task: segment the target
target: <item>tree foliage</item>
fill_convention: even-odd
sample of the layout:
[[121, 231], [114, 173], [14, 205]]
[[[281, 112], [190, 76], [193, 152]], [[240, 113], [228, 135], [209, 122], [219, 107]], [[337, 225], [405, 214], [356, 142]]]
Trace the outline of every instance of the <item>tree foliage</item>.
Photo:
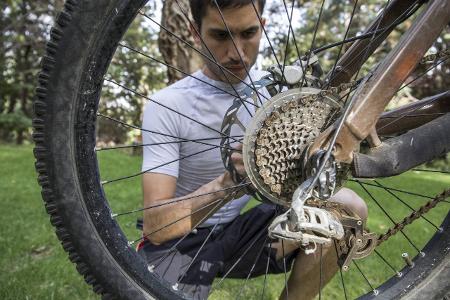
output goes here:
[[[119, 85], [107, 82], [103, 88], [99, 109], [100, 113], [129, 124], [139, 125], [141, 121], [143, 107], [148, 99], [142, 96], [150, 97], [152, 93], [162, 88], [168, 83], [166, 74], [167, 68], [156, 61], [149, 58], [129, 49], [129, 48], [138, 50], [146, 55], [158, 60], [163, 61], [157, 46], [158, 33], [142, 15], [138, 15], [129, 28], [120, 44], [128, 46], [126, 47], [119, 46], [117, 49], [107, 73], [106, 78], [110, 79], [119, 84]], [[139, 133], [105, 119], [98, 118], [98, 141], [104, 143], [111, 143], [115, 144], [137, 139]], [[153, 10], [148, 9], [147, 14], [151, 16]]]
[[[138, 94], [150, 97], [157, 90], [185, 76], [172, 67], [178, 68], [185, 73], [190, 73], [199, 68], [200, 62], [194, 51], [175, 37], [184, 38], [189, 45], [193, 43], [189, 30], [189, 22], [184, 15], [189, 12], [188, 0], [150, 0], [142, 10], [147, 17], [139, 13], [120, 43], [143, 53], [139, 53], [119, 45], [108, 70], [107, 77], [128, 88], [129, 90], [105, 81], [99, 108], [99, 112], [124, 122], [139, 125], [143, 107], [148, 100]], [[63, 0], [32, 1], [28, 0], [8, 0], [0, 3], [0, 139], [4, 141], [14, 141], [21, 143], [30, 136], [30, 127], [32, 115], [32, 103], [40, 59], [43, 55], [50, 28], [57, 11], [61, 9]], [[375, 0], [355, 1], [326, 0], [320, 22], [315, 30], [322, 0], [298, 0], [288, 1], [268, 0], [264, 15], [268, 20], [266, 28], [267, 36], [263, 36], [262, 50], [258, 60], [258, 66], [266, 67], [277, 63], [274, 54], [280, 63], [291, 63], [310, 49], [315, 35], [313, 48], [317, 48], [343, 39], [349, 25], [348, 37], [359, 35], [381, 10], [387, 1]], [[414, 82], [397, 97], [400, 103], [405, 99], [410, 100], [427, 96], [448, 90], [450, 83], [450, 66], [445, 63]], [[98, 122], [98, 140], [103, 143], [123, 143], [127, 141], [138, 139], [138, 133], [100, 118]], [[397, 42], [401, 34], [411, 25], [411, 21], [406, 21], [395, 30], [369, 60], [363, 68], [362, 73], [366, 73], [376, 65]], [[336, 60], [350, 46], [346, 44], [325, 51], [319, 54], [320, 62], [325, 72], [331, 70]], [[430, 53], [449, 48], [450, 33], [446, 29], [430, 50]], [[430, 65], [420, 65], [409, 80], [424, 72]], [[291, 32], [288, 19], [291, 12], [293, 12]], [[163, 61], [172, 66], [168, 68], [157, 61]], [[350, 22], [354, 3], [356, 13]], [[161, 22], [165, 29], [158, 27], [157, 22]], [[295, 44], [292, 36], [295, 32]]]
[[21, 0], [0, 1], [0, 139], [8, 141], [14, 140], [18, 143], [22, 143], [24, 139], [28, 137], [32, 114], [32, 101], [40, 58], [43, 54], [45, 44], [49, 30], [49, 19], [53, 19], [53, 13], [61, 8], [62, 0], [39, 1]]

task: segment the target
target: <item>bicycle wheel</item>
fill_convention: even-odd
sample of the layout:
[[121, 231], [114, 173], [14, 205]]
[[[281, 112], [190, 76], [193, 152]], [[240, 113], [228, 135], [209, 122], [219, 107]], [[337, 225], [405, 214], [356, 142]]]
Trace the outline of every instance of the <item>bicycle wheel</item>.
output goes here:
[[[113, 154], [102, 152], [110, 147], [97, 148], [97, 122], [112, 121], [123, 127], [146, 130], [118, 118], [99, 112], [99, 99], [107, 92], [117, 96], [119, 88], [129, 96], [121, 99], [131, 99], [130, 94], [151, 101], [147, 95], [121, 83], [110, 75], [114, 73], [114, 55], [129, 51], [150, 59], [145, 51], [121, 42], [133, 20], [139, 19], [144, 25], [157, 24], [146, 10], [145, 1], [81, 1], [69, 0], [55, 23], [43, 62], [35, 104], [34, 132], [36, 165], [46, 207], [59, 239], [79, 271], [96, 292], [107, 298], [140, 299], [154, 298], [163, 299], [185, 299], [186, 295], [174, 288], [174, 283], [165, 281], [155, 274], [134, 248], [134, 242], [141, 240], [140, 233], [131, 226], [142, 211], [138, 183], [140, 172], [117, 175], [112, 173], [111, 161], [121, 170], [136, 168], [136, 160], [120, 152]], [[351, 269], [360, 279], [359, 283], [354, 283], [356, 276], [350, 278], [351, 283], [343, 281], [351, 273], [339, 272], [323, 292], [320, 283], [319, 294], [335, 297], [336, 290], [342, 291], [341, 298], [370, 297], [396, 298], [425, 291], [442, 296], [448, 291], [449, 233], [448, 201], [444, 200], [439, 203], [440, 209], [432, 210], [430, 217], [416, 222], [383, 245], [364, 263], [356, 262]], [[368, 226], [382, 231], [390, 227], [386, 222], [397, 222], [430, 199], [450, 186], [448, 174], [428, 176], [431, 172], [420, 170], [406, 174], [408, 181], [396, 179], [374, 183], [356, 180], [348, 185], [368, 194], [369, 211], [387, 215], [387, 219], [369, 218]], [[275, 296], [286, 285], [286, 273], [269, 278], [265, 275], [253, 280], [254, 288], [250, 289], [238, 279], [217, 282], [211, 298], [247, 297], [262, 298]], [[183, 142], [195, 142], [203, 147], [211, 148], [220, 156], [218, 140], [222, 135], [219, 129], [215, 136], [199, 137], [195, 141], [178, 139]], [[298, 41], [292, 39], [290, 48], [281, 45], [278, 53], [271, 44], [269, 55], [284, 53], [283, 65], [288, 63], [288, 53], [293, 53], [292, 60], [296, 60]], [[405, 264], [400, 253], [426, 253], [423, 257], [419, 254], [413, 261], [414, 267]], [[291, 21], [290, 7], [284, 2], [279, 4], [289, 25]], [[317, 25], [312, 36], [311, 50], [324, 41], [316, 40]], [[324, 1], [320, 3], [318, 24], [323, 23]], [[358, 6], [348, 5], [348, 16], [352, 19]], [[338, 44], [330, 55], [340, 56], [342, 50]], [[360, 289], [361, 282], [368, 285], [370, 289]], [[396, 200], [379, 202], [388, 196]], [[409, 191], [420, 185], [421, 192]], [[403, 195], [409, 195], [409, 202], [404, 203]], [[327, 67], [331, 70], [337, 66], [331, 62]], [[116, 88], [106, 89], [105, 84], [112, 84]], [[205, 153], [205, 148], [199, 148], [198, 153]], [[370, 269], [373, 279], [365, 273]], [[412, 8], [405, 16], [416, 12]], [[159, 61], [156, 67], [164, 70]], [[428, 284], [431, 280], [440, 287]], [[127, 186], [135, 187], [131, 193]], [[328, 13], [335, 13], [328, 6]], [[379, 195], [377, 188], [385, 192]], [[325, 56], [327, 61], [334, 61], [329, 57]], [[267, 286], [276, 286], [271, 291]], [[397, 17], [393, 24], [402, 19]], [[246, 85], [253, 89], [251, 82]], [[164, 79], [159, 86], [164, 86]], [[302, 12], [295, 8], [297, 14]]]

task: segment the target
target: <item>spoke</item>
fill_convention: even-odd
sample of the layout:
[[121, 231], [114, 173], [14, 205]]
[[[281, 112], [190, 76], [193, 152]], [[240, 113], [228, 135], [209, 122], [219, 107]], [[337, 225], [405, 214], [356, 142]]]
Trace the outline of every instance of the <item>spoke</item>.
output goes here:
[[[214, 128], [186, 115], [171, 108], [159, 102], [154, 100], [147, 96], [139, 92], [129, 88], [111, 79], [105, 78], [104, 80], [111, 83], [116, 85], [136, 95], [145, 99], [173, 112], [202, 126], [219, 134], [224, 137], [230, 138], [231, 137], [222, 132]], [[237, 142], [237, 140], [233, 139], [233, 140]], [[140, 128], [135, 128], [138, 129]]]
[[237, 300], [238, 300], [243, 293], [244, 290], [252, 273], [253, 273], [255, 267], [266, 245], [267, 239], [268, 241], [268, 236], [266, 236], [261, 248], [258, 253], [252, 266], [247, 276], [243, 285], [242, 285], [240, 290], [238, 294]]
[[[392, 217], [390, 215], [383, 207], [368, 190], [363, 184], [359, 183], [360, 185], [369, 196], [376, 204], [394, 225], [396, 225], [396, 223]], [[412, 241], [406, 234], [402, 229], [400, 231], [405, 238], [413, 247], [414, 248], [420, 253], [421, 251], [415, 245]]]
[[[305, 66], [308, 66], [311, 57], [312, 51], [313, 50], [315, 46], [315, 42], [318, 29], [322, 15], [324, 6], [325, 0], [322, 0], [321, 6], [320, 8], [319, 15], [317, 21], [315, 25], [312, 42], [311, 43], [310, 50], [309, 50]], [[304, 73], [302, 77], [301, 85], [299, 86], [303, 86], [304, 84], [305, 76], [306, 74]]]
[[[227, 69], [220, 65], [214, 57], [212, 58], [207, 55], [199, 50], [197, 49], [189, 43], [172, 32], [164, 26], [161, 24], [157, 22], [152, 18], [146, 14], [142, 12], [138, 12], [147, 19], [154, 23], [169, 34], [179, 41], [183, 43], [188, 47], [200, 55], [204, 58], [212, 63], [218, 67], [221, 71], [226, 73], [237, 79], [243, 84], [250, 88], [252, 88], [249, 84], [242, 80]], [[200, 35], [194, 26], [194, 30], [198, 33], [203, 45], [208, 49], [206, 44], [203, 41]], [[181, 11], [186, 18], [186, 14], [182, 8]], [[192, 24], [189, 17], [187, 17], [188, 23]], [[233, 90], [238, 94], [235, 90], [233, 85], [231, 84], [230, 84]], [[180, 6], [178, 2], [177, 1], [177, 5]], [[257, 92], [259, 91], [254, 91]]]
[[252, 183], [242, 183], [237, 185], [222, 189], [217, 190], [215, 191], [187, 197], [184, 196], [171, 201], [166, 202], [149, 206], [121, 213], [114, 214], [111, 216], [115, 218], [120, 216], [132, 214], [155, 208], [160, 207], [171, 204], [181, 202], [187, 200], [204, 196], [214, 194], [220, 192], [232, 190], [239, 188], [239, 189], [247, 186], [251, 184]]
[[[220, 224], [218, 223], [216, 223], [211, 230], [196, 253], [192, 259], [188, 266], [181, 276], [177, 281], [176, 285], [178, 285], [184, 277], [190, 268], [193, 264], [196, 259], [205, 245], [212, 235], [214, 231], [217, 227]], [[220, 222], [221, 217], [220, 219], [219, 217], [219, 222]]]
[[[261, 296], [261, 300], [264, 300], [264, 296], [267, 282], [267, 278], [269, 266], [270, 258], [270, 253], [267, 258], [266, 269], [264, 277], [263, 287]], [[272, 242], [270, 242], [269, 245], [269, 249], [273, 248], [272, 247]]]
[[[377, 38], [376, 34], [377, 30], [378, 30], [382, 20], [384, 16], [386, 7], [390, 4], [390, 0], [388, 0], [383, 10], [382, 15], [382, 16], [379, 21], [378, 20], [377, 26], [368, 44], [365, 48], [348, 63], [349, 64], [351, 63], [364, 52], [363, 60], [364, 62], [368, 59], [371, 45], [379, 36], [380, 38], [385, 31], [383, 31]], [[363, 64], [361, 64], [360, 68], [359, 68], [354, 76], [354, 79], [358, 78], [360, 72]], [[345, 102], [346, 104], [350, 96], [350, 94], [349, 93]], [[350, 107], [353, 103], [353, 96], [350, 105]], [[344, 70], [345, 68], [347, 66], [344, 66]], [[395, 23], [396, 19], [395, 21], [392, 23]]]
[[342, 270], [343, 269], [339, 268], [340, 277], [343, 290], [345, 299], [346, 300], [348, 299], [347, 294], [346, 288], [345, 285], [343, 276], [342, 271]]
[[[398, 22], [402, 22], [408, 18], [418, 10], [420, 6], [412, 7], [404, 12], [392, 22], [391, 26], [387, 26], [385, 30], [383, 30], [381, 34], [377, 36], [378, 30], [385, 13], [386, 8], [389, 4], [391, 0], [388, 0], [382, 12], [382, 15], [379, 20], [376, 28], [373, 32], [370, 42], [356, 55], [352, 58], [350, 60], [346, 65], [341, 68], [345, 70], [347, 66], [351, 65], [355, 59], [359, 58], [364, 52], [364, 57], [362, 61], [366, 61], [369, 56], [370, 48], [373, 42], [382, 37], [384, 33], [388, 31], [391, 27]], [[357, 79], [362, 68], [362, 64], [361, 66], [357, 71], [353, 78]], [[347, 104], [350, 97], [350, 93], [349, 93], [344, 103]], [[352, 106], [354, 101], [352, 96], [349, 106]], [[419, 4], [419, 0], [416, 0], [415, 5]]]
[[377, 187], [380, 188], [387, 190], [395, 191], [411, 195], [416, 196], [417, 196], [428, 199], [434, 199], [434, 197], [429, 196], [411, 192], [394, 188], [390, 187], [383, 186], [379, 186], [374, 184], [369, 183], [353, 179], [349, 179], [349, 181], [356, 182], [364, 185]]
[[390, 29], [393, 27], [397, 26], [406, 20], [406, 16], [404, 19], [398, 20], [387, 27], [385, 27], [359, 35], [346, 39], [342, 41], [333, 43], [317, 48], [312, 53], [317, 54], [326, 50], [345, 44], [356, 41], [357, 40], [361, 40], [366, 39], [370, 37], [374, 34], [380, 33]]
[[227, 23], [226, 22], [217, 0], [214, 0], [215, 5], [219, 13], [223, 23], [225, 26], [228, 32], [229, 36], [238, 55], [241, 63], [244, 68], [247, 75], [250, 81], [254, 91], [256, 92], [256, 95], [262, 107], [263, 103], [260, 97], [260, 93], [257, 90], [254, 83], [252, 78], [251, 77], [248, 69], [244, 61], [238, 48], [231, 32]]
[[[267, 101], [268, 99], [257, 90], [249, 74], [248, 73], [247, 68], [246, 71], [248, 76], [251, 82], [251, 86], [249, 85], [243, 80], [238, 77], [233, 73], [227, 69], [220, 65], [219, 69], [220, 69], [222, 74], [228, 82], [234, 91], [238, 94], [234, 87], [234, 86], [230, 81], [228, 77], [225, 73], [225, 69], [227, 72], [227, 74], [231, 74], [234, 78], [238, 79], [241, 83], [243, 83], [248, 87], [252, 89], [256, 94], [262, 105], [262, 103], [260, 96], [261, 94]], [[195, 24], [193, 24], [191, 20], [179, 3], [178, 0], [175, 0], [180, 10], [188, 21], [195, 32], [200, 39], [201, 42], [207, 50], [217, 65], [217, 60], [214, 55], [213, 53], [203, 39]], [[241, 105], [242, 103], [251, 117], [252, 115], [250, 111], [241, 100]], [[220, 8], [217, 6], [220, 14], [221, 14]], [[245, 64], [243, 64], [244, 66], [245, 68]], [[241, 99], [241, 97], [238, 98]]]
[[186, 215], [159, 228], [145, 235], [144, 235], [140, 238], [133, 241], [131, 241], [127, 244], [131, 245], [136, 244], [134, 243], [139, 242], [160, 231], [182, 220], [187, 218], [200, 211], [213, 205], [218, 203], [222, 203], [226, 198], [222, 198], [215, 200], [210, 203], [203, 206]]
[[[408, 114], [404, 117], [410, 118], [411, 117], [419, 117], [436, 116], [441, 116], [446, 114], [444, 113], [425, 113], [421, 114]], [[386, 119], [394, 119], [399, 117], [401, 116], [384, 116], [381, 118]]]
[[[179, 139], [186, 142], [191, 142], [200, 144], [208, 146], [215, 146], [219, 148], [230, 149], [228, 150], [237, 151], [236, 149], [225, 146], [217, 145], [203, 142], [194, 140], [187, 139], [179, 137], [164, 133], [157, 132], [139, 127], [131, 124], [126, 123], [117, 119], [98, 113], [97, 116], [102, 117], [115, 122], [125, 127], [126, 127], [154, 134], [172, 138]], [[232, 139], [237, 142], [242, 143], [242, 139]], [[227, 137], [232, 138], [225, 134], [224, 134]]]
[[[385, 191], [387, 192], [410, 209], [411, 211], [415, 211], [416, 210], [404, 201], [398, 196], [391, 191], [387, 190]], [[421, 216], [422, 218], [438, 230], [439, 230], [438, 226], [437, 226], [432, 222], [424, 216], [422, 214]], [[382, 184], [381, 184], [376, 180], [373, 181], [379, 186], [382, 187]]]
[[[230, 93], [230, 92], [216, 86], [200, 78], [186, 72], [178, 68], [163, 61], [157, 59], [141, 51], [121, 43], [119, 43], [119, 46], [129, 49], [129, 50], [137, 53], [140, 55], [152, 60], [156, 62], [164, 65], [169, 68], [176, 70], [176, 71], [181, 73], [186, 76], [190, 77], [207, 85], [212, 87], [233, 97], [240, 98], [240, 97], [237, 93], [235, 94]], [[259, 106], [252, 102], [244, 99], [240, 99], [244, 102], [259, 108]]]
[[283, 4], [288, 18], [289, 24], [289, 30], [291, 31], [293, 40], [298, 58], [298, 60], [301, 66], [302, 70], [303, 71], [304, 71], [303, 66], [301, 61], [301, 57], [300, 53], [295, 36], [295, 33], [292, 26], [293, 11], [294, 7], [295, 1], [292, 1], [291, 9], [291, 13], [289, 14], [287, 5], [285, 0], [283, 0]]
[[[189, 232], [188, 232], [181, 238], [168, 250], [166, 254], [159, 259], [154, 265], [153, 267], [155, 268], [159, 267], [159, 266], [171, 253], [175, 251], [177, 246], [193, 231]], [[205, 215], [193, 228], [194, 229], [202, 223], [209, 217], [211, 217], [209, 215]], [[213, 206], [213, 210], [219, 207], [223, 202], [224, 201], [220, 201], [214, 208]]]
[[254, 2], [256, 1], [254, 0], [252, 0], [251, 3], [260, 23], [260, 24], [270, 48], [273, 56], [280, 70], [282, 70], [282, 67], [276, 55], [276, 53], [271, 42], [270, 38], [269, 38], [266, 30], [264, 24], [263, 26], [262, 20], [260, 14], [259, 14]]
[[[366, 61], [369, 55], [370, 46], [376, 39], [376, 33], [381, 22], [382, 18], [381, 17], [377, 25], [376, 29], [373, 34], [370, 41], [366, 47], [347, 64], [349, 65], [355, 59], [361, 55], [363, 51], [364, 53], [364, 57], [363, 61]], [[354, 97], [350, 98], [352, 90], [346, 95], [346, 99], [344, 100], [344, 104], [346, 105], [348, 104], [347, 109], [348, 111], [352, 107], [354, 102], [355, 102]], [[356, 81], [358, 77], [362, 67], [362, 64], [355, 74], [353, 78]], [[389, 4], [390, 0], [388, 0], [386, 6]], [[361, 79], [365, 78], [363, 76]], [[345, 67], [342, 68], [345, 69]], [[383, 13], [384, 15], [384, 10]], [[330, 80], [331, 82], [331, 77]]]
[[102, 182], [101, 181], [102, 185], [106, 185], [107, 184], [124, 180], [133, 178], [144, 174], [148, 172], [150, 172], [156, 169], [173, 163], [187, 158], [213, 150], [219, 148], [219, 146], [213, 146], [215, 147], [208, 148], [201, 151], [196, 152], [173, 160], [159, 165], [143, 171], [126, 176], [110, 180], [106, 180]]
[[446, 61], [450, 58], [450, 57], [447, 57], [442, 60], [434, 64], [427, 69], [422, 73], [417, 76], [417, 77], [410, 81], [400, 88], [399, 89], [397, 92], [398, 92], [405, 88], [420, 78], [425, 75], [430, 71]]
[[265, 233], [270, 223], [264, 228], [264, 229], [259, 232], [255, 238], [245, 250], [243, 253], [230, 268], [223, 276], [216, 286], [215, 288], [218, 288], [222, 284], [225, 279], [237, 265], [248, 252], [254, 245], [262, 235], [264, 233]]
[[[328, 81], [326, 89], [328, 89], [330, 84], [329, 84], [335, 73], [336, 68], [341, 55], [344, 44], [342, 44], [339, 49], [338, 54], [332, 69], [329, 82]], [[343, 41], [344, 40], [346, 40], [352, 23], [354, 15], [355, 15], [356, 9], [358, 5], [358, 0], [356, 0], [350, 17], [349, 23], [346, 29], [346, 30]]]
[[368, 284], [371, 289], [371, 290], [375, 292], [376, 291], [373, 287], [369, 280], [368, 279], [362, 271], [358, 265], [355, 260], [352, 260], [355, 265], [357, 268], [359, 272], [365, 280], [367, 284]]
[[[154, 267], [158, 267], [176, 248], [192, 231], [187, 233], [180, 239], [168, 250], [166, 254], [159, 259], [156, 263]], [[203, 217], [194, 225], [193, 229], [195, 229], [207, 219], [211, 216], [209, 215], [208, 214]], [[221, 206], [221, 204], [224, 202], [222, 201], [212, 208], [212, 210], [214, 210]], [[241, 190], [243, 189], [241, 188], [240, 188], [231, 195], [234, 199], [235, 194]], [[206, 195], [208, 194], [204, 194], [202, 195]]]
[[289, 299], [289, 291], [288, 287], [287, 272], [286, 264], [285, 253], [284, 241], [285, 240], [281, 239], [282, 251], [283, 261], [284, 275], [284, 279], [286, 295], [286, 299]]
[[[378, 130], [381, 130], [388, 126], [393, 124], [403, 119], [404, 118], [409, 116], [408, 113], [414, 112], [418, 110], [424, 106], [428, 104], [429, 103], [425, 103], [421, 106], [418, 106], [404, 114], [400, 116], [393, 118], [395, 119], [391, 121], [382, 126], [383, 127], [378, 128]], [[403, 87], [398, 90], [397, 92], [399, 91], [421, 77], [427, 73], [422, 73], [424, 74], [420, 75]], [[431, 69], [434, 68], [433, 66]]]
[[423, 253], [412, 241], [404, 232], [405, 231], [401, 230], [400, 231], [405, 238], [411, 245], [419, 254], [423, 255]]
[[395, 269], [381, 254], [382, 253], [379, 253], [375, 248], [374, 251], [378, 256], [398, 277], [402, 276], [402, 273], [396, 270]]
[[[360, 52], [351, 59], [349, 61], [343, 68], [344, 69], [349, 65], [353, 63], [355, 59], [359, 58], [364, 53], [365, 59], [362, 60], [364, 61], [366, 60], [372, 43], [381, 38], [384, 33], [391, 29], [391, 25], [386, 27], [384, 30], [378, 28], [380, 25], [382, 20], [385, 13], [386, 8], [389, 4], [391, 0], [388, 0], [382, 12], [383, 17], [380, 17], [379, 21], [376, 28], [372, 33], [371, 41], [363, 48], [361, 52]], [[397, 23], [405, 20], [415, 13], [420, 6], [412, 7], [404, 12], [392, 22], [392, 26], [397, 25]], [[419, 3], [419, 0], [418, 0], [413, 4], [416, 5]], [[377, 35], [380, 29], [381, 34]], [[357, 73], [359, 75], [360, 68]]]
[[320, 251], [319, 272], [319, 300], [323, 299], [322, 298], [322, 290], [323, 280], [322, 275], [323, 267], [322, 262], [323, 264], [323, 246], [321, 243], [320, 247]]
[[[341, 282], [345, 298], [345, 300], [348, 300], [347, 293], [343, 276], [342, 269], [343, 268], [339, 267], [339, 270]], [[335, 249], [336, 257], [340, 256], [338, 254], [337, 248], [336, 241], [336, 240], [333, 240], [334, 247]]]
[[[291, 31], [289, 29], [288, 32], [286, 40], [285, 48], [283, 58], [283, 63], [281, 71], [282, 78], [285, 78], [284, 71], [285, 73], [285, 67], [287, 63], [287, 56], [289, 48], [289, 43]], [[303, 87], [303, 82], [302, 85]]]
[[[95, 148], [96, 153], [97, 152], [111, 150], [120, 149], [135, 148], [151, 146], [152, 146], [181, 143], [205, 141], [222, 139], [222, 137], [212, 137], [210, 138], [205, 138], [188, 140], [174, 141], [166, 142], [162, 142], [143, 144], [142, 144], [120, 145], [111, 147], [103, 147]], [[244, 136], [240, 135], [233, 135], [235, 136], [230, 136], [230, 138], [241, 138]]]

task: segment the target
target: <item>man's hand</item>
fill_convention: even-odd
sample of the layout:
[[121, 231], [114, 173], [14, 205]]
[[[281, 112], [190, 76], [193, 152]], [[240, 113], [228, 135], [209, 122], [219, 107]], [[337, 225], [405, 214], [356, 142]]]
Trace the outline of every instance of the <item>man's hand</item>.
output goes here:
[[[239, 144], [233, 148], [237, 151], [234, 151], [231, 156], [231, 160], [233, 164], [236, 171], [239, 175], [242, 178], [243, 182], [234, 182], [232, 177], [230, 173], [226, 171], [222, 178], [223, 178], [222, 184], [224, 188], [239, 185], [245, 183], [249, 181], [248, 178], [245, 168], [243, 160], [242, 149], [242, 144]], [[241, 188], [239, 192], [233, 196], [235, 197], [233, 198], [238, 198], [242, 196], [246, 193], [246, 189]]]
[[234, 151], [231, 156], [231, 160], [237, 172], [243, 179], [248, 177], [247, 176], [246, 171], [244, 166], [242, 150], [242, 144], [239, 144], [233, 148], [237, 151]]

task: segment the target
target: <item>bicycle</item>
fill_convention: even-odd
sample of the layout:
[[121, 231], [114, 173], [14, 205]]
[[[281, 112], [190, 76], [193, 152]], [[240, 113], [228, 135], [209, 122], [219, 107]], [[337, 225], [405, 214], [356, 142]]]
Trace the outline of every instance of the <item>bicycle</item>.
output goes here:
[[[171, 285], [159, 279], [136, 253], [116, 221], [117, 213], [111, 211], [102, 186], [115, 180], [101, 182], [97, 160], [95, 130], [99, 98], [107, 69], [123, 35], [146, 1], [98, 1], [89, 3], [68, 0], [53, 29], [40, 76], [35, 105], [34, 133], [36, 164], [44, 200], [57, 234], [69, 256], [89, 284], [107, 299], [116, 297], [137, 299], [153, 297], [164, 299], [180, 299], [185, 297]], [[284, 65], [273, 70], [264, 87], [275, 89], [272, 96], [281, 95], [279, 106], [263, 106], [254, 124], [263, 123], [270, 115], [275, 118], [286, 110], [299, 108], [283, 101], [284, 91], [277, 84], [304, 89], [294, 97], [306, 102], [328, 97], [332, 103], [340, 93], [357, 90], [338, 105], [340, 116], [325, 120], [320, 131], [309, 144], [306, 162], [313, 156], [317, 163], [315, 171], [299, 175], [312, 180], [301, 192], [323, 194], [335, 188], [327, 182], [323, 190], [313, 191], [313, 183], [333, 162], [332, 157], [339, 163], [353, 163], [353, 177], [381, 177], [395, 175], [435, 158], [449, 149], [449, 136], [445, 129], [449, 127], [448, 92], [414, 105], [387, 113], [378, 121], [385, 107], [450, 19], [450, 3], [446, 1], [430, 1], [399, 44], [368, 77], [358, 78], [353, 85], [341, 85], [351, 81], [366, 60], [400, 21], [414, 14], [426, 1], [392, 1], [367, 30], [364, 39], [360, 37], [335, 65], [321, 85], [329, 88], [306, 92], [305, 84], [312, 86], [314, 81], [320, 77], [314, 58], [314, 45], [292, 70], [296, 81], [287, 77]], [[447, 212], [443, 222], [424, 249], [412, 260], [405, 254], [405, 269], [395, 270], [393, 276], [376, 289], [368, 281], [371, 291], [362, 298], [387, 298], [412, 297], [426, 293], [441, 294], [448, 291], [449, 231], [449, 218]], [[377, 241], [384, 241], [439, 203], [444, 203], [450, 192], [448, 188], [441, 194], [430, 198], [430, 204], [406, 218], [385, 235], [379, 236]], [[252, 192], [261, 200], [278, 201], [283, 205], [290, 200], [282, 200], [275, 186], [273, 191], [261, 175], [253, 174], [253, 182], [258, 188]], [[260, 134], [262, 126], [253, 125], [253, 134], [246, 136], [244, 151], [255, 151], [257, 147], [251, 137]], [[408, 160], [392, 157], [390, 164], [381, 164], [379, 160], [391, 153], [402, 153]], [[372, 149], [365, 153], [354, 151], [365, 139]], [[248, 155], [247, 165], [249, 172], [257, 163], [258, 158]], [[225, 164], [232, 173], [233, 168], [228, 159], [230, 152], [222, 151]], [[398, 136], [384, 141], [381, 148], [379, 136]], [[425, 153], [409, 150], [413, 138], [415, 150], [426, 149]], [[222, 145], [230, 145], [229, 134], [225, 134]], [[231, 121], [225, 120], [223, 129], [230, 127]], [[238, 100], [236, 104], [245, 107], [246, 102]], [[293, 192], [292, 188], [282, 194], [290, 196]], [[383, 187], [392, 194], [396, 189]], [[309, 68], [313, 77], [305, 77]], [[260, 100], [254, 97], [253, 104]], [[428, 149], [429, 144], [437, 146]], [[372, 130], [377, 123], [377, 131]], [[346, 169], [337, 172], [350, 172]]]

